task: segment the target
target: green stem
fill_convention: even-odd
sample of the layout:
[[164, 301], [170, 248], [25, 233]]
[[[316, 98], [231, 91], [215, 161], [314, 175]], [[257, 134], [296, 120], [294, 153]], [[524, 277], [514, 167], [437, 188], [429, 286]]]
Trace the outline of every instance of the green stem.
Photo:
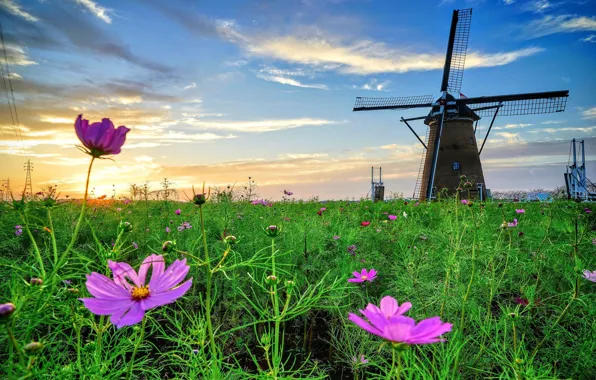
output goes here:
[[217, 358], [217, 349], [214, 336], [211, 317], [212, 287], [212, 280], [213, 274], [211, 270], [211, 266], [204, 224], [204, 219], [202, 211], [202, 206], [199, 206], [199, 210], [203, 240], [205, 260], [207, 266], [206, 275], [206, 320], [210, 343], [210, 347], [212, 358], [213, 369], [215, 370]]
[[63, 253], [58, 261], [57, 265], [54, 267], [50, 277], [55, 276], [57, 272], [66, 259], [68, 254], [73, 247], [76, 241], [85, 213], [87, 203], [89, 183], [92, 167], [95, 157], [92, 157], [88, 169], [84, 197], [82, 203], [81, 210], [78, 221], [76, 225], [70, 242], [66, 249]]
[[99, 326], [97, 330], [97, 335], [96, 358], [96, 363], [100, 363], [101, 362], [102, 350], [102, 336], [104, 327], [103, 325], [105, 320], [105, 316], [100, 316]]
[[30, 240], [31, 241], [35, 252], [36, 258], [40, 267], [40, 271], [41, 273], [42, 279], [46, 280], [46, 274], [43, 262], [40, 251], [34, 238], [29, 228], [27, 217], [26, 218], [26, 214], [23, 210], [22, 217], [24, 222], [24, 226], [28, 236]]
[[57, 244], [56, 243], [54, 228], [51, 213], [51, 209], [49, 208], [48, 207], [47, 212], [48, 220], [49, 224], [51, 241], [54, 259], [54, 266], [57, 264], [58, 258]]
[[146, 315], [143, 319], [141, 327], [141, 331], [138, 339], [133, 351], [130, 361], [129, 368], [127, 373], [126, 380], [128, 380], [131, 378], [134, 365], [134, 362], [137, 351], [141, 344], [144, 337], [145, 329], [145, 327], [147, 318]]
[[25, 359], [23, 353], [19, 347], [18, 343], [15, 337], [11, 327], [10, 324], [7, 324], [7, 332], [11, 342], [19, 358], [19, 363], [21, 367], [24, 367], [24, 361]]

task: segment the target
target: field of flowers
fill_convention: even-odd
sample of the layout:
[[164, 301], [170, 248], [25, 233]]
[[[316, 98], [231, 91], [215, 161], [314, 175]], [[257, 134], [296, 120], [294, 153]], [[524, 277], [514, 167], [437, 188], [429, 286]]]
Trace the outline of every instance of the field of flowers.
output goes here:
[[[239, 202], [215, 197], [204, 187], [189, 196], [189, 202], [86, 199], [82, 202], [56, 199], [55, 194], [39, 194], [34, 200], [18, 200], [0, 205], [0, 378], [17, 379], [274, 379], [297, 378], [364, 379], [467, 379], [504, 378], [519, 379], [594, 378], [596, 359], [596, 219], [588, 205], [563, 201], [550, 203], [480, 203], [448, 197], [432, 203], [359, 201], [311, 202], [294, 201], [289, 190], [281, 203], [261, 200]], [[77, 131], [91, 162], [106, 155], [119, 153], [127, 131], [78, 120]]]

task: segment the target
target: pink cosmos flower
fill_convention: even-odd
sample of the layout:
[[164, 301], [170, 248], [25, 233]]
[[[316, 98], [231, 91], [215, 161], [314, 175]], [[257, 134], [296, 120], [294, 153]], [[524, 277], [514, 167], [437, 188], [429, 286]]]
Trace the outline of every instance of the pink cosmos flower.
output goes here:
[[516, 213], [519, 214], [524, 214], [525, 212], [525, 210], [523, 209], [516, 209]]
[[362, 353], [361, 353], [359, 357], [355, 357], [357, 356], [352, 357], [352, 362], [355, 364], [365, 364], [369, 362]]
[[358, 283], [366, 281], [371, 282], [376, 278], [377, 271], [374, 269], [369, 270], [371, 271], [366, 271], [368, 270], [364, 268], [360, 271], [362, 272], [356, 272], [358, 271], [353, 272], [354, 278], [352, 278], [348, 279], [348, 282], [358, 282]]
[[518, 224], [518, 220], [516, 219], [514, 219], [513, 222], [508, 223], [508, 227], [516, 227]]
[[[80, 298], [86, 308], [96, 315], [111, 315], [110, 320], [118, 328], [139, 323], [147, 310], [174, 302], [185, 294], [192, 285], [192, 278], [181, 284], [190, 268], [186, 263], [186, 259], [176, 261], [166, 268], [163, 256], [154, 254], [144, 259], [138, 273], [127, 263], [108, 260], [108, 266], [112, 270], [113, 280], [104, 275], [94, 272], [87, 276], [86, 287], [94, 298]], [[146, 283], [148, 271], [152, 268], [151, 280]]]
[[369, 221], [364, 221], [359, 224], [364, 227], [365, 227], [369, 225], [370, 225], [371, 222]]
[[111, 121], [107, 118], [103, 118], [102, 121], [90, 124], [88, 120], [82, 118], [82, 114], [80, 114], [75, 121], [75, 130], [78, 138], [86, 149], [82, 148], [86, 153], [96, 158], [105, 155], [119, 154], [126, 139], [126, 134], [131, 130], [124, 126], [120, 126], [116, 129]]
[[391, 220], [396, 220], [397, 218], [397, 216], [395, 215], [388, 215], [388, 219]]
[[335, 236], [334, 234], [333, 239], [336, 240], [340, 239], [340, 236], [336, 235]]
[[584, 270], [583, 275], [583, 277], [592, 282], [596, 282], [596, 270], [591, 272], [587, 270]]
[[181, 213], [181, 209], [177, 209], [175, 212], [176, 215], [180, 215]]
[[408, 301], [400, 306], [394, 298], [387, 296], [381, 300], [381, 307], [379, 308], [372, 304], [368, 304], [367, 308], [359, 311], [369, 320], [367, 321], [353, 313], [349, 313], [348, 319], [364, 330], [394, 343], [409, 344], [427, 344], [444, 341], [439, 336], [452, 330], [452, 324], [442, 322], [438, 316], [436, 317], [425, 319], [417, 323], [414, 319], [402, 315], [412, 307]]
[[461, 204], [466, 205], [469, 203], [468, 200], [464, 199], [462, 201], [461, 199]]

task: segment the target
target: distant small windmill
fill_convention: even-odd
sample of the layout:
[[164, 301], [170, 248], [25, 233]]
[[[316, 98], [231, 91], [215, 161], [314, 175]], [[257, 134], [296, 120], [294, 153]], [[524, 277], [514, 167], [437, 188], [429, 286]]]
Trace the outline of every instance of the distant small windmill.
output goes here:
[[[447, 188], [450, 194], [454, 193], [460, 182], [460, 176], [465, 175], [476, 182], [477, 186], [473, 191], [481, 200], [487, 195], [480, 156], [497, 115], [505, 116], [539, 114], [564, 111], [569, 94], [569, 90], [547, 92], [492, 96], [475, 97], [467, 98], [460, 93], [471, 22], [472, 9], [454, 10], [452, 20], [442, 80], [440, 98], [433, 102], [434, 95], [385, 98], [357, 97], [353, 111], [393, 110], [400, 109], [431, 107], [430, 113], [426, 116], [405, 119], [401, 119], [415, 135], [425, 148], [413, 196], [422, 199], [434, 199], [436, 188]], [[479, 151], [475, 135], [479, 116], [491, 116], [492, 120]], [[408, 121], [423, 119], [427, 127], [426, 145], [408, 123]]]

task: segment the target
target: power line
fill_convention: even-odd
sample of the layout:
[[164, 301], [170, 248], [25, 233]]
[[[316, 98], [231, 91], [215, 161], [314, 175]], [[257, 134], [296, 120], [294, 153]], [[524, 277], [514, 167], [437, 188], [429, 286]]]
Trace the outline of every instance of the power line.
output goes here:
[[[16, 104], [12, 82], [10, 76], [10, 72], [8, 59], [2, 26], [0, 21], [0, 42], [2, 45], [2, 49], [4, 58], [4, 62], [6, 66], [6, 74], [5, 76], [3, 70], [1, 70], [2, 79], [9, 107], [11, 114], [12, 123], [15, 128], [17, 137], [21, 147], [21, 152], [24, 157], [25, 155], [25, 151], [24, 146], [18, 114]], [[8, 89], [10, 89], [10, 96], [9, 98]], [[6, 85], [6, 81], [8, 82], [8, 86]], [[10, 100], [10, 99], [12, 99], [12, 106]], [[0, 67], [2, 66], [0, 63]]]

